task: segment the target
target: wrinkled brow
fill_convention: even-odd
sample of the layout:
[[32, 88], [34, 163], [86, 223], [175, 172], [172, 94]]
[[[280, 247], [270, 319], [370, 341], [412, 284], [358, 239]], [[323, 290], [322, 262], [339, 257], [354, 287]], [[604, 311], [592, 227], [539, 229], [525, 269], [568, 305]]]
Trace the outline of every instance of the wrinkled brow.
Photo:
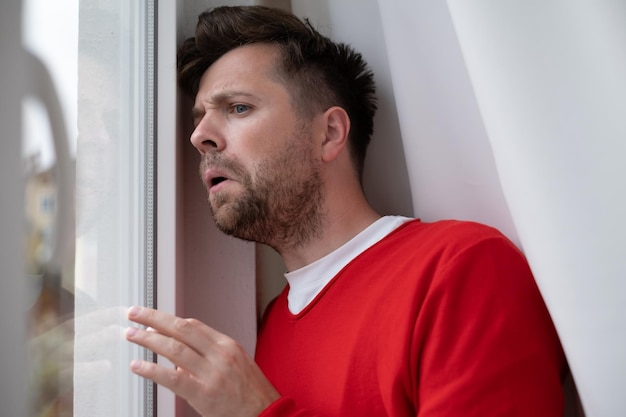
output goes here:
[[[207, 100], [203, 100], [203, 103], [206, 103], [212, 106], [219, 106], [232, 101], [234, 98], [247, 97], [251, 98], [256, 96], [248, 92], [240, 91], [224, 91], [213, 95]], [[202, 118], [206, 112], [204, 108], [200, 106], [196, 105], [191, 110], [192, 119], [196, 125]]]

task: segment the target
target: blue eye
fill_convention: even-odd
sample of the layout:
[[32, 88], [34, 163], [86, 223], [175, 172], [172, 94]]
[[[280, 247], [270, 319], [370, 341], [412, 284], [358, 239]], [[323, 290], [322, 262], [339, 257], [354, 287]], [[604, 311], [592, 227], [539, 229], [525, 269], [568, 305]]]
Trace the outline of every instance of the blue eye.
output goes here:
[[235, 112], [233, 113], [240, 114], [244, 113], [249, 110], [249, 108], [247, 105], [241, 104], [237, 104], [233, 106], [233, 110]]

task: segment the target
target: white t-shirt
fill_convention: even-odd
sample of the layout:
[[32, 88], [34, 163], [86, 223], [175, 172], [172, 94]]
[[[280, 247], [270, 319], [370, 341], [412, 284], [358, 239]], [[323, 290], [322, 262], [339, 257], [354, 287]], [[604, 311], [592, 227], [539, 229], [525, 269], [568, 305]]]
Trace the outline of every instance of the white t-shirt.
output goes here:
[[384, 216], [373, 223], [349, 241], [334, 251], [312, 263], [296, 270], [286, 273], [285, 277], [289, 283], [288, 304], [291, 314], [297, 314], [303, 310], [341, 269], [362, 252], [383, 238], [402, 224], [413, 219], [401, 216]]

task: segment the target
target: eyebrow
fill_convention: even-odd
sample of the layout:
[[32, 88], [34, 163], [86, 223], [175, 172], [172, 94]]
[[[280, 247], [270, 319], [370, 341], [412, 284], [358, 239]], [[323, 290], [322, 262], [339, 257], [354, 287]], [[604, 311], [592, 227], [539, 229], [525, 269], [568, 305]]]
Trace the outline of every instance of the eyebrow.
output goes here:
[[[208, 102], [214, 104], [221, 104], [230, 101], [234, 97], [256, 97], [254, 94], [242, 91], [225, 91], [223, 92], [217, 93], [211, 96]], [[191, 111], [192, 115], [192, 120], [196, 121], [204, 116], [205, 112], [204, 108], [200, 107], [194, 105]]]

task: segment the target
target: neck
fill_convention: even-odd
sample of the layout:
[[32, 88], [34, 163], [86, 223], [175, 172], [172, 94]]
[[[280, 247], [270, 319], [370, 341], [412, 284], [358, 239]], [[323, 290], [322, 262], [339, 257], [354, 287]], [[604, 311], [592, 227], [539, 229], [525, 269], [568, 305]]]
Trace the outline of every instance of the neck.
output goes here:
[[339, 202], [328, 209], [322, 221], [320, 233], [308, 241], [295, 247], [276, 247], [275, 249], [279, 252], [288, 271], [293, 271], [309, 264], [325, 256], [343, 245], [381, 217], [366, 201], [363, 195], [350, 197], [344, 195], [343, 198], [332, 200]]

